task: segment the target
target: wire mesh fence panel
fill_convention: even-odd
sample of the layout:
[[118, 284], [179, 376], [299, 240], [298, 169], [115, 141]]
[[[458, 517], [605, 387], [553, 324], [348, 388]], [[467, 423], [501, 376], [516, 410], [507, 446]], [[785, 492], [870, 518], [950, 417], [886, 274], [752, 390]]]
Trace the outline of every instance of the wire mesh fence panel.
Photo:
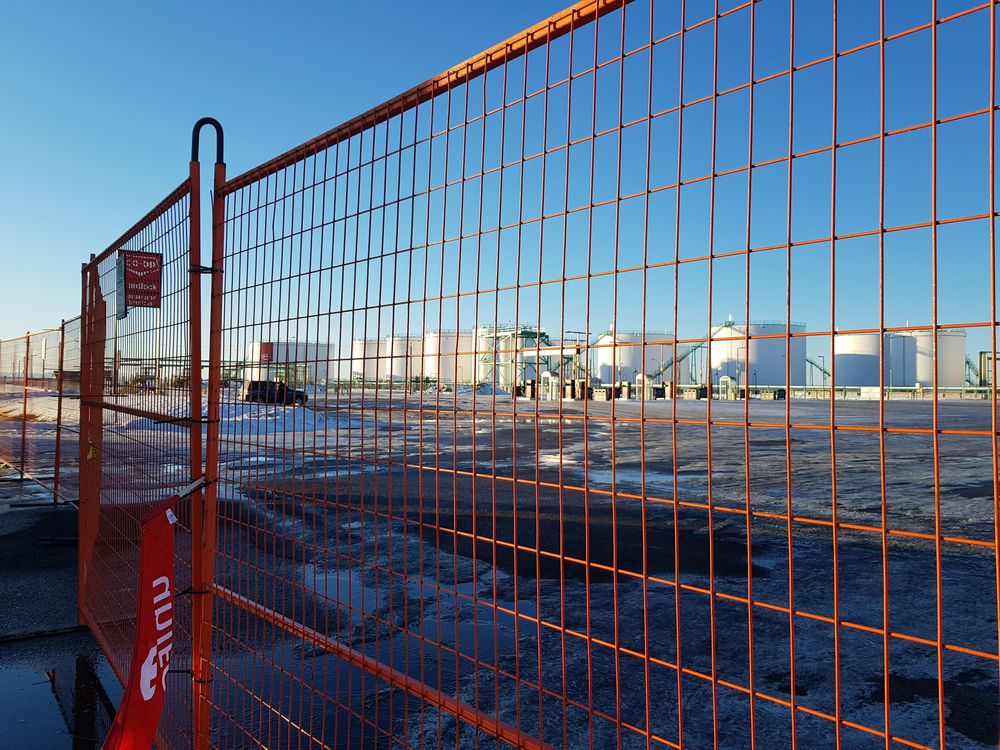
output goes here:
[[0, 461], [4, 466], [5, 472], [11, 476], [20, 476], [24, 467], [25, 446], [26, 374], [26, 359], [30, 354], [28, 348], [28, 336], [0, 341]]
[[53, 489], [55, 496], [63, 501], [76, 502], [79, 496], [79, 453], [80, 407], [81, 341], [81, 318], [77, 317], [63, 322], [61, 359], [57, 374], [56, 448], [57, 456]]
[[[59, 327], [30, 333], [23, 337], [0, 341], [0, 461], [6, 478], [33, 481], [52, 493], [53, 502], [60, 498], [75, 502], [77, 495], [71, 486], [69, 495], [62, 494], [59, 485], [60, 472], [73, 476], [77, 462], [72, 454], [75, 450], [72, 434], [79, 429], [78, 384], [73, 386], [72, 377], [67, 381], [62, 375], [64, 359], [72, 365], [75, 357], [78, 377], [79, 363], [79, 318], [62, 323]], [[64, 427], [70, 436], [70, 455], [63, 451]]]
[[28, 335], [27, 342], [28, 357], [25, 371], [23, 409], [24, 431], [24, 473], [49, 488], [53, 486], [56, 470], [56, 457], [55, 450], [57, 421], [60, 415], [60, 401], [57, 374], [61, 341], [61, 327]]
[[[81, 376], [80, 415], [81, 611], [123, 683], [128, 676], [136, 614], [140, 520], [149, 509], [178, 492], [201, 474], [200, 434], [202, 427], [200, 350], [192, 361], [192, 319], [191, 283], [191, 205], [197, 201], [189, 179], [105, 251], [85, 266], [83, 275], [84, 309], [81, 323], [83, 344], [68, 361], [78, 361]], [[171, 662], [180, 671], [165, 680], [167, 699], [157, 743], [158, 747], [192, 747], [191, 675], [183, 673], [191, 657], [191, 596], [178, 595], [173, 606]], [[175, 594], [190, 590], [192, 557], [190, 501], [184, 500], [177, 508]], [[138, 295], [134, 283], [128, 265], [138, 258], [143, 268]], [[197, 470], [193, 469], [193, 451], [197, 450]]]
[[223, 186], [221, 374], [213, 730], [218, 747], [544, 746], [555, 747], [992, 747], [998, 743], [996, 325], [994, 226], [995, 4], [988, 2], [635, 1], [582, 3]]

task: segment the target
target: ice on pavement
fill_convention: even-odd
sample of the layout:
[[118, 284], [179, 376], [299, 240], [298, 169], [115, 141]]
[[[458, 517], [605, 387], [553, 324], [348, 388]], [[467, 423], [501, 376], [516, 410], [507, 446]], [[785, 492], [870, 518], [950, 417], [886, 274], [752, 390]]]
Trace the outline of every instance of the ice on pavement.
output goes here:
[[[330, 431], [338, 429], [359, 429], [364, 424], [359, 419], [318, 412], [308, 408], [265, 404], [222, 404], [220, 411], [220, 431], [224, 434], [249, 434], [310, 431]], [[131, 429], [157, 429], [161, 430], [186, 429], [180, 425], [141, 417], [133, 419], [124, 426]], [[177, 409], [178, 416], [183, 416]]]

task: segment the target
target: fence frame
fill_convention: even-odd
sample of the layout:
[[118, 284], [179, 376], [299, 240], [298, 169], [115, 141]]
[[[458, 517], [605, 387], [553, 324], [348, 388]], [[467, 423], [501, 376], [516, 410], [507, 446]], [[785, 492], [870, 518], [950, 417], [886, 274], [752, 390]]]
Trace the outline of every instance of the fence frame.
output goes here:
[[[192, 680], [192, 725], [194, 748], [211, 748], [213, 705], [210, 685], [213, 678], [213, 618], [216, 598], [278, 628], [281, 632], [303, 640], [412, 696], [517, 747], [544, 747], [541, 741], [522, 733], [522, 730], [392, 667], [359, 649], [283, 615], [281, 612], [223, 586], [216, 579], [218, 485], [220, 473], [220, 414], [222, 405], [227, 196], [334, 146], [627, 5], [629, 0], [584, 0], [445, 72], [317, 137], [227, 180], [222, 128], [214, 118], [202, 118], [194, 126], [188, 179], [100, 255], [91, 255], [81, 274], [80, 444], [79, 445], [80, 496], [79, 496], [79, 613], [81, 623], [87, 624], [85, 596], [98, 527], [98, 512], [102, 493], [103, 419], [105, 410], [133, 413], [104, 401], [106, 322], [106, 304], [102, 297], [98, 263], [150, 222], [184, 187], [190, 193], [189, 284], [189, 366], [190, 369], [186, 420], [189, 425], [188, 470], [192, 481], [204, 479], [202, 487], [191, 495], [191, 677]], [[870, 628], [871, 632], [882, 637], [882, 656], [886, 667], [882, 690], [885, 692], [884, 729], [862, 726], [842, 717], [840, 704], [840, 627], [859, 628], [855, 623], [841, 624], [838, 596], [838, 531], [848, 527], [838, 516], [838, 506], [833, 500], [831, 521], [834, 566], [835, 667], [831, 674], [837, 699], [832, 713], [822, 715], [799, 703], [794, 688], [789, 698], [792, 736], [795, 735], [796, 721], [810, 712], [835, 724], [838, 744], [844, 727], [853, 727], [883, 739], [887, 748], [895, 740], [890, 723], [890, 700], [889, 650], [892, 637], [913, 640], [913, 637], [890, 632], [888, 574], [883, 579], [881, 628]], [[945, 744], [945, 712], [944, 659], [947, 649], [960, 650], [943, 639], [942, 565], [942, 541], [951, 541], [942, 532], [939, 439], [944, 432], [939, 425], [937, 397], [939, 393], [936, 368], [933, 388], [932, 427], [926, 432], [931, 436], [934, 460], [935, 529], [933, 535], [913, 535], [935, 543], [937, 601], [935, 615], [936, 637], [924, 644], [936, 648], [936, 697], [940, 743]], [[880, 36], [877, 43], [883, 76], [879, 136], [881, 183], [878, 238], [880, 255], [878, 328], [862, 332], [885, 334], [884, 256], [885, 227], [885, 91], [884, 92], [886, 34], [884, 16], [880, 19]], [[202, 265], [201, 227], [203, 227], [200, 184], [202, 179], [197, 143], [203, 126], [210, 125], [217, 131], [216, 154], [210, 207], [211, 238], [210, 265]], [[749, 688], [726, 683], [716, 675], [714, 608], [717, 596], [713, 572], [709, 590], [712, 629], [711, 684], [716, 740], [718, 740], [717, 690], [720, 685], [749, 694], [750, 731], [753, 732], [755, 700], [777, 701], [759, 687], [752, 654], [754, 649], [752, 627], [749, 634]], [[751, 426], [784, 430], [786, 454], [783, 471], [790, 489], [794, 470], [791, 459], [792, 429], [791, 400], [786, 400], [783, 423], [751, 425], [748, 398], [742, 408], [742, 421], [730, 425], [741, 429], [745, 443], [746, 498], [751, 494]], [[991, 453], [993, 466], [994, 532], [992, 543], [996, 571], [1000, 571], [1000, 449], [998, 449], [998, 395], [995, 380], [987, 394], [992, 407]], [[882, 526], [880, 532], [882, 569], [888, 570], [888, 540], [890, 531], [886, 498], [886, 395], [883, 395], [878, 407], [878, 427], [859, 431], [878, 432], [879, 461], [881, 466]], [[60, 321], [59, 378], [57, 379], [57, 406], [53, 503], [59, 503], [62, 444], [66, 320]], [[994, 138], [996, 125], [996, 65], [990, 65], [989, 235], [992, 249], [996, 232]], [[30, 379], [31, 334], [26, 335], [24, 368], [22, 377], [20, 455], [17, 462], [21, 480], [30, 478], [26, 469], [28, 388]], [[753, 515], [748, 498], [745, 513], [748, 553], [746, 558], [747, 596], [740, 598], [750, 623], [762, 604], [754, 600], [752, 560], [749, 551]], [[683, 747], [680, 589], [684, 587], [675, 582], [676, 618], [678, 736]], [[790, 682], [795, 685], [795, 619], [802, 615], [796, 608], [794, 583], [789, 571], [788, 605], [780, 611], [787, 615], [792, 658], [790, 659]], [[991, 363], [997, 371], [995, 249], [990, 254]], [[713, 545], [711, 499], [713, 401], [716, 400], [710, 383], [705, 424], [708, 426], [709, 545]], [[788, 131], [787, 251], [791, 255], [792, 159], [794, 154], [791, 122]], [[673, 500], [675, 581], [680, 581], [679, 506], [676, 475]], [[829, 457], [835, 465], [837, 433], [836, 404], [831, 390], [828, 429], [831, 442]], [[989, 60], [996, 61], [996, 5], [999, 0], [990, 2]], [[793, 517], [790, 490], [787, 516], [788, 570], [791, 571], [795, 561], [793, 556]], [[836, 195], [836, 151], [845, 145], [837, 143], [837, 98], [832, 105], [834, 127], [831, 149], [833, 155], [833, 194]], [[208, 394], [202, 394], [203, 330], [208, 329]], [[786, 380], [791, 383], [791, 334], [774, 334], [771, 338], [783, 338]], [[879, 389], [886, 394], [885, 346], [879, 346]], [[674, 273], [673, 334], [676, 338], [680, 273]], [[830, 263], [831, 322], [834, 320], [836, 276], [832, 250]], [[794, 43], [789, 43], [789, 109], [794, 101], [791, 80], [795, 71]], [[934, 238], [934, 267], [937, 266], [937, 189], [930, 228]], [[933, 331], [948, 329], [937, 318], [937, 276], [934, 275]], [[750, 7], [750, 58], [753, 60], [755, 0], [740, 7]], [[202, 290], [205, 276], [209, 277], [209, 310], [207, 320], [202, 309]], [[682, 146], [678, 143], [676, 186], [679, 216]], [[712, 271], [709, 270], [708, 330], [712, 330]], [[748, 328], [738, 339], [748, 357], [752, 337]], [[715, 176], [715, 108], [712, 131], [712, 190]], [[750, 130], [752, 128], [754, 86], [759, 82], [752, 80], [749, 87]], [[675, 390], [671, 415], [674, 426], [679, 423], [677, 410], [679, 393]], [[680, 74], [684, 75], [684, 32], [682, 9]], [[747, 165], [747, 205], [754, 166], [752, 156]], [[1000, 617], [1000, 572], [994, 578], [998, 617]], [[641, 431], [647, 423], [645, 398], [639, 407]], [[678, 105], [678, 134], [688, 102]], [[788, 267], [787, 302], [790, 320], [791, 264]], [[837, 471], [828, 477], [835, 498], [837, 493]], [[746, 294], [745, 320], [750, 321], [750, 293]], [[675, 429], [672, 439], [673, 456], [678, 454], [678, 438]], [[647, 682], [646, 726], [651, 724]], [[834, 26], [834, 72], [839, 51], [836, 48], [836, 26]], [[837, 239], [835, 223], [831, 217], [831, 244]], [[939, 122], [935, 115], [930, 126], [934, 139]], [[713, 97], [717, 97], [718, 71], [714, 71]], [[746, 252], [746, 278], [750, 276], [750, 250]], [[945, 20], [936, 18], [930, 24], [936, 39], [936, 27]], [[996, 654], [977, 652], [975, 655], [996, 660]], [[835, 380], [836, 362], [830, 362], [831, 379]], [[747, 219], [747, 246], [750, 247], [750, 221]], [[675, 228], [675, 247], [680, 235], [679, 221]], [[674, 345], [701, 341], [675, 339]], [[593, 202], [593, 162], [591, 166], [591, 202]], [[937, 361], [937, 337], [934, 338], [933, 357]], [[718, 48], [719, 34], [716, 22], [714, 44]], [[614, 403], [611, 406], [612, 421], [615, 418]], [[794, 5], [790, 25], [794, 28]], [[711, 371], [711, 349], [707, 352]], [[649, 657], [647, 653], [645, 668], [649, 669]], [[833, 88], [837, 92], [835, 71]]]
[[[62, 437], [64, 422], [65, 377], [63, 373], [65, 358], [67, 320], [63, 319], [59, 326], [26, 332], [23, 336], [0, 340], [0, 351], [12, 342], [24, 340], [24, 364], [21, 369], [20, 384], [21, 397], [19, 418], [8, 420], [20, 424], [20, 436], [17, 441], [17, 450], [7, 455], [0, 455], [0, 464], [16, 471], [17, 477], [7, 477], [6, 481], [30, 481], [52, 491], [52, 507], [64, 502], [74, 503], [73, 499], [60, 497], [61, 478], [64, 468], [62, 458]], [[58, 332], [58, 367], [55, 378], [56, 388], [55, 450], [51, 468], [53, 473], [49, 484], [45, 475], [40, 476], [36, 470], [29, 466], [28, 456], [30, 440], [28, 436], [29, 408], [30, 401], [28, 394], [31, 389], [31, 338]], [[40, 503], [13, 503], [12, 507], [36, 506]], [[44, 382], [45, 378], [43, 357], [43, 369], [40, 375]], [[48, 470], [47, 464], [43, 467]]]
[[201, 284], [203, 275], [210, 275], [210, 305], [207, 409], [206, 418], [206, 453], [202, 455], [202, 437], [200, 428], [191, 430], [191, 477], [203, 477], [206, 484], [192, 495], [192, 631], [193, 735], [196, 749], [211, 747], [211, 709], [213, 602], [215, 596], [214, 573], [216, 546], [216, 520], [219, 418], [221, 394], [221, 343], [220, 339], [222, 306], [223, 206], [219, 190], [225, 181], [224, 134], [221, 124], [213, 118], [202, 118], [193, 126], [190, 168], [192, 190], [200, 190], [199, 136], [203, 127], [211, 126], [216, 132], [216, 157], [211, 207], [212, 235], [211, 266], [203, 266], [201, 260], [201, 207], [193, 192], [191, 207], [190, 288], [200, 290], [197, 295], [192, 292], [191, 355], [191, 415], [202, 422], [201, 389]]
[[[192, 244], [183, 258], [188, 289], [185, 345], [191, 347], [186, 361], [190, 370], [186, 409], [181, 417], [133, 408], [105, 400], [107, 306], [101, 286], [101, 262], [113, 256], [126, 244], [185, 198], [190, 202], [190, 219], [195, 218], [200, 194], [196, 163], [191, 165], [188, 177], [149, 212], [100, 254], [91, 256], [81, 269], [81, 305], [80, 480], [78, 570], [78, 610], [80, 623], [89, 626], [102, 648], [110, 657], [112, 649], [98, 623], [94, 621], [86, 601], [101, 524], [102, 479], [104, 464], [104, 412], [175, 422], [188, 427], [187, 450], [192, 483], [203, 477], [201, 458], [201, 377], [200, 338], [201, 268], [191, 262], [197, 255], [200, 239], [200, 225], [191, 223], [186, 239]], [[201, 628], [192, 630], [192, 668], [179, 670], [196, 678], [195, 641]], [[197, 513], [192, 513], [192, 546], [192, 554], [201, 545], [194, 542], [194, 533], [201, 534]], [[128, 666], [112, 661], [112, 666], [120, 680], [124, 681]], [[200, 590], [191, 586], [192, 614], [197, 611]], [[112, 388], [118, 393], [117, 366], [113, 364]], [[195, 680], [193, 692], [208, 682]], [[193, 729], [196, 715], [193, 710], [189, 720]]]

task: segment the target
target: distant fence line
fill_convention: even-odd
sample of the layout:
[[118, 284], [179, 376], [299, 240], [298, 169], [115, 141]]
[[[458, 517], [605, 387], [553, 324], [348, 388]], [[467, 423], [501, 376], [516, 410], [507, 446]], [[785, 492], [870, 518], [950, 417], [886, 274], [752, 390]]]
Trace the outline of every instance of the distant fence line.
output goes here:
[[0, 340], [0, 479], [32, 481], [51, 492], [53, 503], [76, 502], [78, 497], [78, 453], [81, 331], [78, 317], [61, 321], [59, 325], [28, 332], [24, 335]]

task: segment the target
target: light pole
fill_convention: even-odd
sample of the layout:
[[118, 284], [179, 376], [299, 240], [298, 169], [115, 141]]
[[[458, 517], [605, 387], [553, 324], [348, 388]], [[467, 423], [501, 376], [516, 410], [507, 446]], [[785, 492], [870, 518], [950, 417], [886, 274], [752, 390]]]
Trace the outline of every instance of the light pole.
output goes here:
[[821, 361], [821, 368], [822, 386], [825, 391], [826, 388], [826, 378], [825, 359], [825, 355], [821, 354], [818, 356]]

